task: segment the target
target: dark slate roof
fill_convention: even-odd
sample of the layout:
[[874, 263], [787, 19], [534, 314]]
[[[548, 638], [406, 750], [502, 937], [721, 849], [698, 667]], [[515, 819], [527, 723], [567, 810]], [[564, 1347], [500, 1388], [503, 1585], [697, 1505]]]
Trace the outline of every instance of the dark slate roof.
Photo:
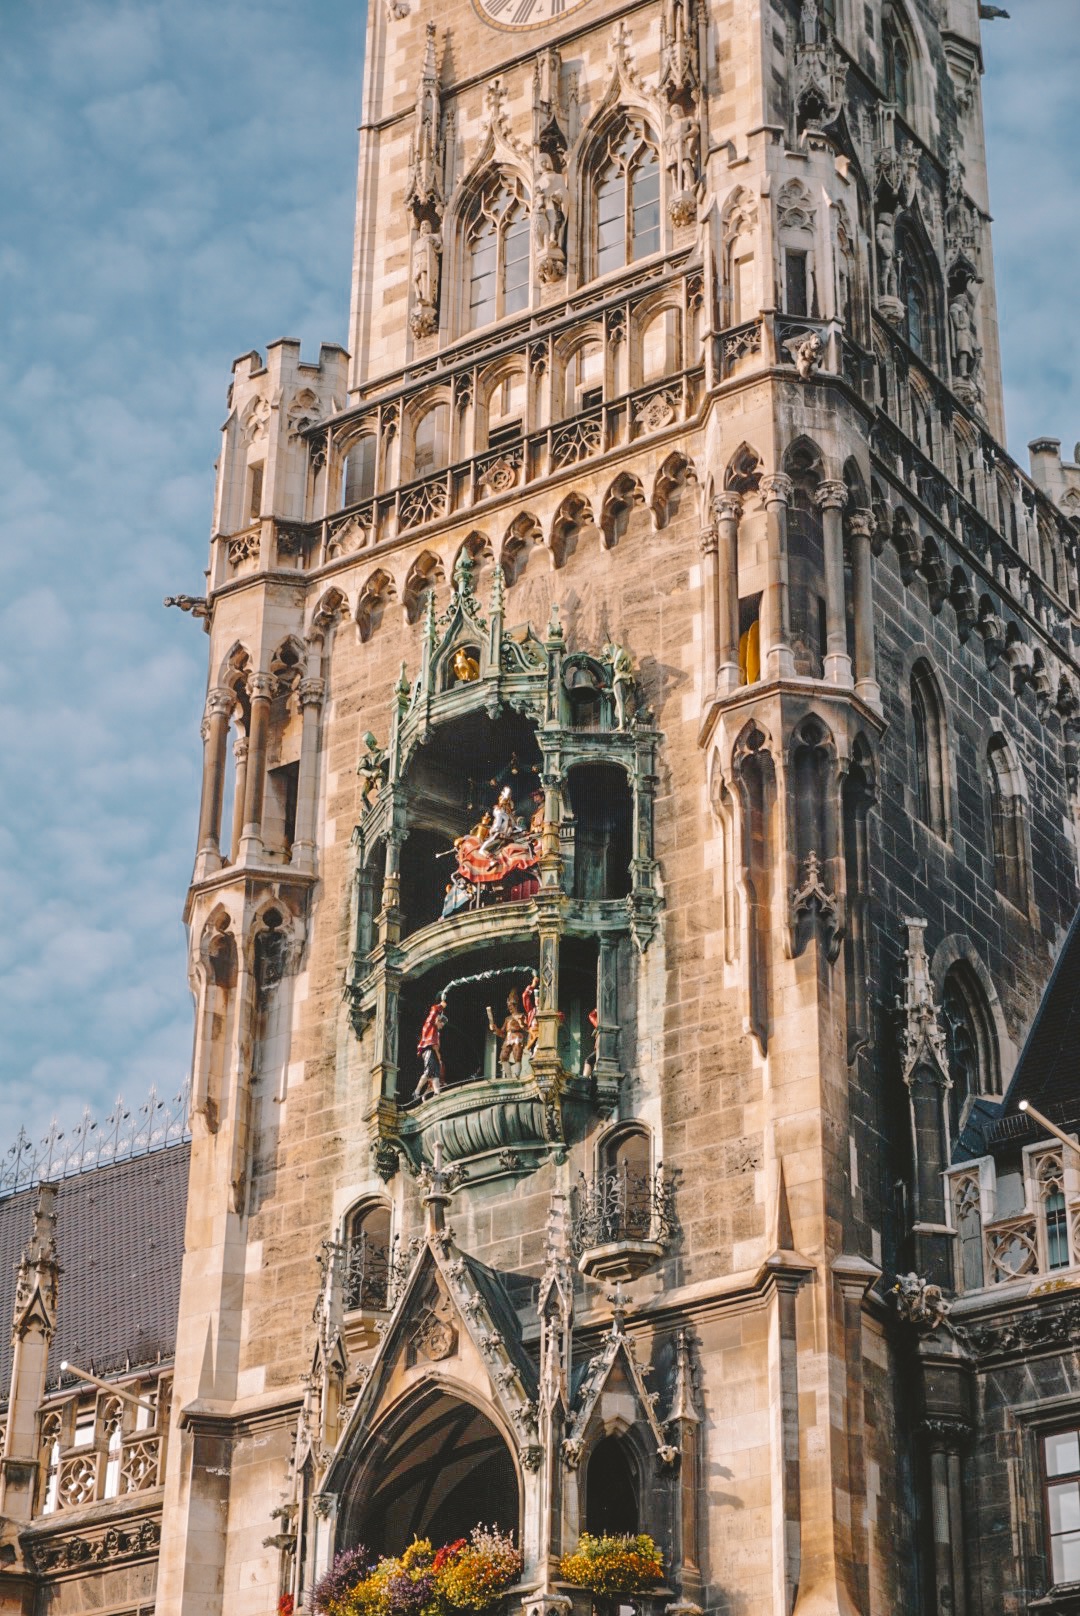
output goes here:
[[[59, 1379], [59, 1364], [65, 1359], [98, 1374], [151, 1365], [172, 1357], [175, 1343], [185, 1219], [190, 1145], [186, 1142], [116, 1164], [90, 1170], [61, 1181], [58, 1187], [56, 1242], [61, 1265], [58, 1326], [50, 1351], [49, 1382], [53, 1387]], [[10, 1327], [14, 1298], [15, 1270], [31, 1232], [37, 1189], [28, 1189], [0, 1201], [0, 1405], [7, 1404], [11, 1365]]]
[[1067, 1131], [1080, 1130], [1080, 910], [1072, 922], [1021, 1053], [997, 1120], [988, 1129], [989, 1148], [1018, 1147], [1046, 1137], [1044, 1131], [1018, 1110], [1020, 1100], [1027, 1099], [1050, 1120]]

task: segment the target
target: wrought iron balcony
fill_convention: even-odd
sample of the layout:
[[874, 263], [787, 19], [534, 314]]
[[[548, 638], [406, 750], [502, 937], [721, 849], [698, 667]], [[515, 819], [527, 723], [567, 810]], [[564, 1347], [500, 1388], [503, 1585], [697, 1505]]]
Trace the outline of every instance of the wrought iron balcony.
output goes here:
[[662, 1256], [677, 1230], [673, 1184], [660, 1163], [653, 1174], [635, 1174], [624, 1163], [589, 1180], [581, 1173], [571, 1229], [572, 1246], [581, 1272], [596, 1279], [634, 1279]]
[[388, 1244], [370, 1238], [364, 1231], [349, 1243], [344, 1259], [343, 1304], [345, 1311], [383, 1312], [392, 1308], [398, 1290], [406, 1277], [408, 1264], [399, 1248], [400, 1243], [397, 1237]]

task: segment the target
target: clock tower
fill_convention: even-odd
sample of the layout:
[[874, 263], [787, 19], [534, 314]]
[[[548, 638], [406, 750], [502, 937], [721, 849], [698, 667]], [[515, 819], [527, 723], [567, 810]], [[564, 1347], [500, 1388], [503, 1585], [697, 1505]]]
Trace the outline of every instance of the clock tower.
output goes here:
[[664, 1566], [618, 1594], [636, 1610], [818, 1616], [999, 1609], [992, 1592], [1021, 1586], [1021, 1528], [977, 1502], [980, 1360], [945, 1312], [985, 1305], [980, 1222], [998, 1216], [983, 1175], [960, 1207], [955, 1172], [981, 1152], [1076, 899], [1076, 494], [1027, 478], [1005, 449], [980, 97], [979, 6], [959, 0], [370, 0], [349, 339], [306, 362], [290, 340], [235, 362], [222, 437], [206, 599], [210, 662], [199, 844], [187, 906], [195, 1012], [191, 1177], [157, 1606], [167, 1616], [366, 1610], [356, 1568], [497, 1528], [521, 1559], [509, 1600], [533, 1616], [593, 1609], [586, 1539], [649, 1534]]

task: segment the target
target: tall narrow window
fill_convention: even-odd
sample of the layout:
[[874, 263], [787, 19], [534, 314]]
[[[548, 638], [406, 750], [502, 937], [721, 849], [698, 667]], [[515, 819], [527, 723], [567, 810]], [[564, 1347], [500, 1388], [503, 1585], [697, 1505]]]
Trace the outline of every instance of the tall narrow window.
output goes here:
[[1018, 909], [1027, 909], [1029, 889], [1022, 775], [1005, 737], [999, 735], [990, 740], [987, 755], [989, 797], [995, 880], [998, 892]]
[[893, 27], [887, 25], [883, 33], [886, 95], [894, 101], [903, 116], [909, 116], [911, 109], [912, 68], [910, 52]]
[[508, 314], [520, 311], [529, 305], [529, 280], [530, 240], [529, 217], [519, 206], [513, 210], [505, 229], [503, 256], [503, 313]]
[[1046, 1518], [1045, 1523], [1049, 1543], [1052, 1580], [1055, 1585], [1080, 1581], [1080, 1430], [1072, 1429], [1045, 1436], [1042, 1442], [1044, 1465]]
[[595, 189], [595, 274], [603, 275], [659, 251], [662, 245], [660, 207], [660, 170], [656, 147], [644, 129], [628, 123], [608, 144], [607, 161], [600, 172]]
[[1046, 1269], [1057, 1269], [1069, 1266], [1070, 1258], [1062, 1156], [1060, 1151], [1052, 1150], [1039, 1156], [1036, 1171], [1037, 1192], [1042, 1214]]
[[496, 318], [497, 300], [497, 278], [498, 234], [495, 222], [488, 217], [480, 223], [472, 241], [470, 261], [470, 287], [469, 323], [472, 328], [489, 323]]
[[250, 467], [249, 472], [248, 507], [248, 521], [256, 521], [261, 518], [264, 480], [264, 465], [261, 461]]
[[500, 179], [479, 198], [468, 234], [469, 276], [468, 327], [473, 329], [527, 308], [530, 300], [530, 216], [517, 187], [506, 184]]
[[981, 1288], [984, 1284], [983, 1241], [980, 1186], [976, 1172], [954, 1180], [953, 1191], [954, 1218], [957, 1234], [959, 1276], [962, 1290], [968, 1291]]
[[943, 839], [947, 833], [946, 788], [946, 730], [943, 706], [937, 683], [928, 663], [919, 660], [911, 671], [910, 692], [914, 745], [913, 787], [916, 817]]
[[376, 1201], [358, 1209], [346, 1219], [345, 1242], [344, 1306], [347, 1310], [362, 1309], [384, 1310], [388, 1304], [391, 1260], [391, 1215], [389, 1207]]
[[414, 439], [414, 475], [418, 477], [429, 475], [447, 464], [449, 453], [449, 407], [445, 404], [436, 404], [427, 411], [416, 424]]
[[947, 970], [941, 992], [941, 1013], [946, 1035], [946, 1048], [951, 1086], [949, 1097], [951, 1138], [955, 1142], [966, 1119], [968, 1101], [980, 1095], [998, 1093], [1000, 1081], [996, 1030], [986, 999], [974, 967], [962, 959]]
[[909, 275], [905, 287], [905, 334], [910, 345], [914, 352], [921, 357], [928, 357], [928, 340], [926, 295], [921, 283], [914, 275]]
[[347, 506], [371, 499], [375, 486], [376, 458], [376, 438], [371, 435], [365, 435], [352, 445], [346, 456], [342, 473], [342, 505]]
[[785, 254], [785, 310], [790, 315], [805, 317], [809, 315], [808, 294], [807, 254], [801, 251], [787, 250]]

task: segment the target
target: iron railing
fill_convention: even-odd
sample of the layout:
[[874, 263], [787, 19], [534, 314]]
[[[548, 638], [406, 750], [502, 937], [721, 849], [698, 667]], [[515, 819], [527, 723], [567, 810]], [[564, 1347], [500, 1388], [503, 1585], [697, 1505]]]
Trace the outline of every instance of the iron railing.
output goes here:
[[172, 1098], [162, 1098], [153, 1086], [142, 1105], [129, 1109], [120, 1097], [105, 1121], [98, 1121], [87, 1107], [78, 1123], [66, 1129], [54, 1118], [47, 1133], [36, 1142], [23, 1127], [0, 1158], [0, 1199], [44, 1182], [54, 1181], [167, 1148], [189, 1139], [189, 1088], [186, 1083]]
[[580, 1173], [571, 1225], [571, 1243], [575, 1256], [601, 1246], [627, 1242], [651, 1242], [666, 1246], [676, 1231], [673, 1182], [660, 1163], [652, 1174], [632, 1172], [625, 1163], [588, 1179]]

